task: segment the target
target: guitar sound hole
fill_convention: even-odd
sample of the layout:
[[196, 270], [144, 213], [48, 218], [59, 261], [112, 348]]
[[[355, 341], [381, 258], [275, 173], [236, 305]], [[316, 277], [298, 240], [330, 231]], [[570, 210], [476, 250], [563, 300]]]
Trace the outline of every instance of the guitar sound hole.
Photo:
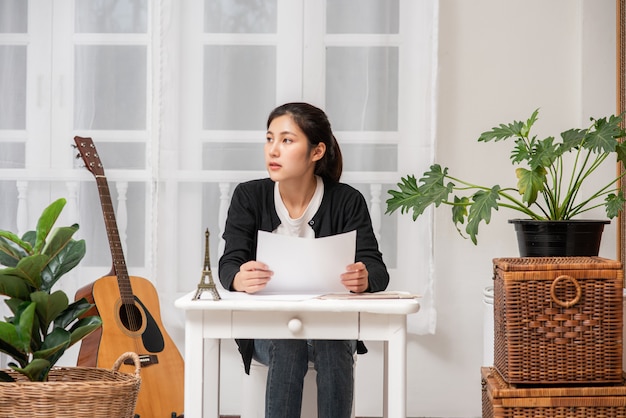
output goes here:
[[139, 330], [142, 325], [142, 318], [141, 313], [137, 306], [133, 304], [122, 304], [120, 308], [119, 316], [122, 324], [129, 330], [134, 332]]

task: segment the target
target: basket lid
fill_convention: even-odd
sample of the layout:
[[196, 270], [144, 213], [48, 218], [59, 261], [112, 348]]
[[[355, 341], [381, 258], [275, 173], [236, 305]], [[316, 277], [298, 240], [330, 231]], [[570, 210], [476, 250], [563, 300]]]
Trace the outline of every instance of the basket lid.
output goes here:
[[584, 397], [601, 397], [618, 396], [623, 397], [626, 393], [626, 381], [614, 385], [590, 386], [579, 386], [575, 385], [554, 387], [554, 386], [521, 386], [510, 385], [494, 367], [481, 367], [481, 375], [484, 388], [490, 392], [494, 398], [526, 398], [530, 401], [534, 398]]
[[577, 256], [575, 257], [525, 257], [493, 258], [494, 268], [498, 268], [505, 271], [536, 271], [573, 269], [577, 270], [584, 269], [614, 269], [618, 270], [622, 268], [622, 264], [620, 261], [594, 256]]

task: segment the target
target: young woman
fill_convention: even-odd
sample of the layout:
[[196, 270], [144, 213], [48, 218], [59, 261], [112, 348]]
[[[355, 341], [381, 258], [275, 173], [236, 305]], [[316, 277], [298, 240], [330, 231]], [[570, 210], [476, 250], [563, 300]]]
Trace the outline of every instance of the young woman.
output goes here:
[[[366, 201], [359, 191], [339, 181], [342, 171], [342, 155], [325, 112], [307, 103], [289, 103], [272, 110], [267, 123], [267, 136], [264, 151], [269, 178], [240, 183], [234, 190], [224, 231], [225, 249], [219, 261], [219, 278], [225, 289], [254, 293], [264, 288], [272, 276], [271, 267], [256, 261], [256, 239], [258, 230], [300, 237], [316, 238], [357, 230], [355, 263], [348, 265], [343, 273], [337, 277], [348, 292], [379, 292], [388, 286], [389, 276], [374, 234]], [[312, 361], [317, 372], [318, 410], [319, 417], [351, 417], [353, 395], [353, 364], [357, 341], [312, 340], [237, 340], [247, 374], [252, 358], [268, 366], [265, 417], [300, 417], [303, 381], [308, 368], [308, 361]], [[367, 352], [360, 341], [358, 353]]]

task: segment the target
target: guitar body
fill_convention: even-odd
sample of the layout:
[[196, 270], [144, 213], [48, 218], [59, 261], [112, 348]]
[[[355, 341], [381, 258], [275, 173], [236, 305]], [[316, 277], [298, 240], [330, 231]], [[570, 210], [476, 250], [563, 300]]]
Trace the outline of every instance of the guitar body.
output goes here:
[[[111, 368], [120, 355], [128, 351], [136, 352], [141, 358], [141, 384], [135, 412], [141, 418], [170, 418], [172, 414], [181, 415], [184, 407], [184, 362], [177, 348], [167, 333], [161, 321], [158, 294], [150, 281], [140, 277], [129, 276], [135, 302], [131, 307], [121, 301], [118, 279], [117, 276], [105, 276], [78, 291], [75, 299], [84, 297], [94, 304], [98, 314], [102, 319], [102, 326], [99, 332], [95, 332], [82, 341], [77, 366]], [[134, 373], [136, 367], [132, 364], [125, 364], [120, 367], [121, 372]]]

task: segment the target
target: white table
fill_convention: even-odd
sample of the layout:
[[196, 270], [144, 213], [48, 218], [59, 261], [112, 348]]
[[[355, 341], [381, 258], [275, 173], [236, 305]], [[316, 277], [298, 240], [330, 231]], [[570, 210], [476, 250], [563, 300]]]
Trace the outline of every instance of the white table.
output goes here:
[[[175, 307], [185, 310], [185, 394], [184, 413], [186, 418], [219, 417], [220, 340], [233, 338], [357, 339], [365, 341], [384, 341], [383, 416], [393, 418], [406, 418], [406, 316], [420, 310], [417, 299], [330, 299], [278, 300], [241, 294], [232, 299], [222, 293], [223, 300], [192, 300], [195, 290], [175, 301]], [[209, 373], [208, 378], [203, 379], [205, 364]]]

